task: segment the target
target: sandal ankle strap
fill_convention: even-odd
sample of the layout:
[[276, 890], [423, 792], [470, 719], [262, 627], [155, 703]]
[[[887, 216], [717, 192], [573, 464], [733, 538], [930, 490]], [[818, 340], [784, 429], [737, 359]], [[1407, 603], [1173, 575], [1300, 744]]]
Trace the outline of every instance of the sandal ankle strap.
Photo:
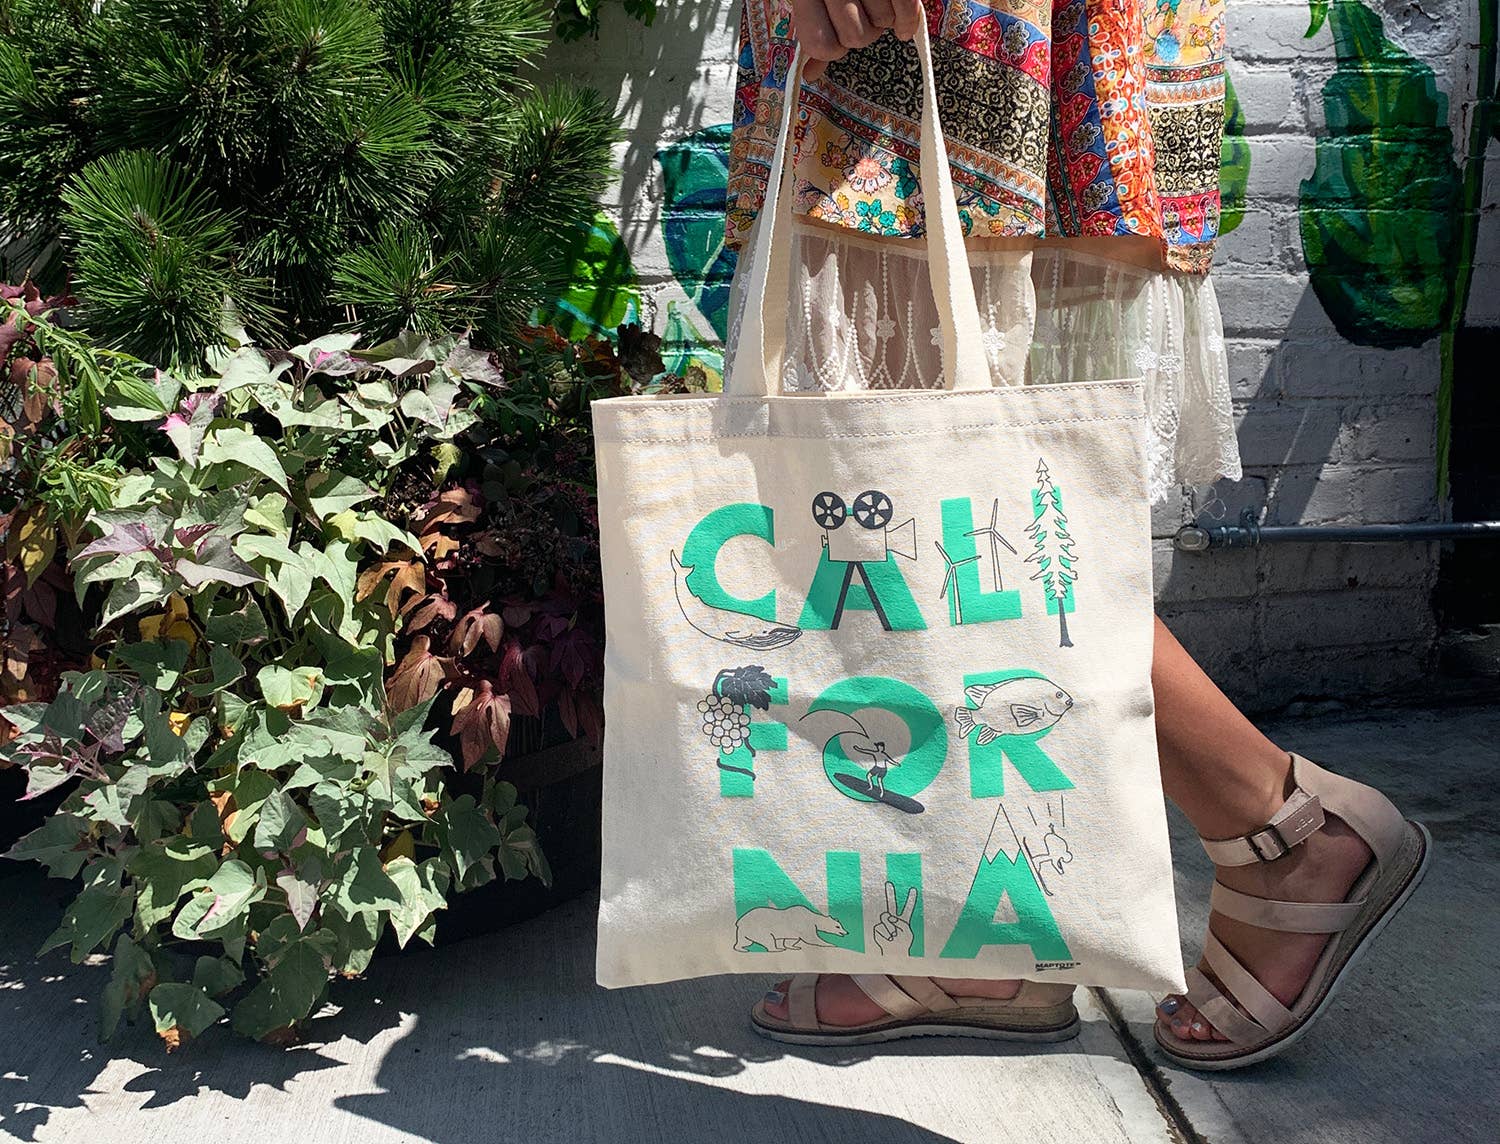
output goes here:
[[1258, 830], [1240, 837], [1227, 839], [1199, 839], [1211, 860], [1218, 866], [1238, 866], [1274, 861], [1284, 855], [1324, 826], [1325, 814], [1319, 797], [1298, 786], [1269, 822]]

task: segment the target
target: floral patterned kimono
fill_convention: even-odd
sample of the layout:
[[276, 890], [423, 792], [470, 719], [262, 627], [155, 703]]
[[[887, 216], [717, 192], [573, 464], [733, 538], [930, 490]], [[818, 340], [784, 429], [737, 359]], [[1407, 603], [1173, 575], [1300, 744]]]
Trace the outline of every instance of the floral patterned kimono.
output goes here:
[[[998, 380], [1023, 376], [1028, 383], [1144, 376], [1153, 424], [1152, 489], [1159, 498], [1174, 486], [1240, 476], [1217, 301], [1207, 275], [1220, 216], [1218, 177], [1224, 114], [1224, 0], [923, 0], [933, 44], [939, 104], [992, 367]], [[918, 181], [920, 78], [914, 48], [888, 33], [872, 46], [850, 53], [803, 89], [796, 126], [794, 281], [785, 391], [940, 385], [936, 315], [924, 255], [922, 199]], [[789, 0], [743, 0], [727, 224], [728, 242], [744, 250], [763, 197], [793, 49]], [[743, 299], [737, 290], [729, 330], [732, 349]]]

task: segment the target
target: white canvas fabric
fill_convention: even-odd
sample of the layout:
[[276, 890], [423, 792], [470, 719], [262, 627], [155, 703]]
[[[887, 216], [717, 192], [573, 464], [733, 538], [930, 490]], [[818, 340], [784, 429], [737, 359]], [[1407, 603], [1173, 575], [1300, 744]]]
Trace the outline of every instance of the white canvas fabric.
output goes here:
[[785, 109], [739, 342], [724, 396], [619, 398], [594, 404], [606, 610], [604, 841], [597, 980], [613, 987], [721, 973], [851, 972], [1023, 978], [1182, 991], [1183, 983], [1149, 681], [1152, 635], [1145, 402], [1139, 380], [1042, 385], [993, 384], [936, 114], [925, 28], [916, 39], [925, 78], [921, 171], [927, 175], [928, 239], [945, 389], [782, 396], [791, 220], [785, 166], [795, 101]]
[[[1221, 319], [1212, 278], [1168, 271], [1077, 247], [1067, 239], [1029, 249], [970, 240], [966, 248], [979, 306], [982, 342], [996, 385], [1021, 374], [1026, 384], [1050, 384], [1134, 375], [1142, 378], [1148, 419], [1149, 495], [1154, 503], [1166, 503], [1186, 485], [1195, 488], [1242, 477]], [[941, 349], [932, 335], [938, 325], [922, 242], [872, 237], [841, 227], [802, 221], [793, 223], [791, 297], [781, 393], [942, 387]], [[743, 288], [753, 275], [753, 254], [748, 249], [740, 255], [731, 288], [728, 347], [733, 354], [748, 299]]]

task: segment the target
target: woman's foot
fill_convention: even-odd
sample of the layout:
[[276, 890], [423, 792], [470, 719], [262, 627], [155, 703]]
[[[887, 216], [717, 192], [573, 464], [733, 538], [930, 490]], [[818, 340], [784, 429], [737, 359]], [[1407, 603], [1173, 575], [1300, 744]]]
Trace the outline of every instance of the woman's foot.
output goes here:
[[[847, 975], [831, 974], [819, 976], [816, 993], [816, 1014], [818, 1021], [828, 1026], [851, 1027], [886, 1018], [890, 1015], [866, 995]], [[954, 996], [978, 997], [1006, 1000], [1015, 998], [1021, 987], [1020, 980], [978, 980], [935, 977], [931, 979], [940, 989]], [[767, 1014], [781, 1021], [789, 1020], [788, 980], [779, 981], [767, 994], [764, 1003]]]
[[[1258, 897], [1287, 901], [1342, 902], [1373, 859], [1372, 851], [1350, 827], [1330, 813], [1323, 828], [1274, 861], [1231, 867], [1216, 867], [1216, 877], [1225, 887]], [[1284, 1005], [1290, 1007], [1304, 989], [1331, 935], [1291, 933], [1264, 929], [1213, 912], [1210, 917], [1210, 932]], [[1227, 1041], [1182, 995], [1171, 995], [1158, 1005], [1159, 1018], [1180, 1040]], [[1215, 977], [1205, 961], [1198, 966], [1211, 980]]]

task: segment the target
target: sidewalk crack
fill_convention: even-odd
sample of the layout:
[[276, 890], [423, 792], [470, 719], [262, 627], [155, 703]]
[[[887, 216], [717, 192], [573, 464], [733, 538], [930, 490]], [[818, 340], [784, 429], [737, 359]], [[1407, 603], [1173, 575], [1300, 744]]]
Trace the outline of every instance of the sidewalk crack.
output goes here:
[[1103, 1013], [1130, 1061], [1151, 1095], [1177, 1144], [1212, 1144], [1209, 1140], [1195, 1129], [1182, 1106], [1172, 1094], [1166, 1078], [1157, 1064], [1131, 1031], [1123, 1015], [1105, 989], [1091, 986], [1090, 991], [1095, 1002]]

